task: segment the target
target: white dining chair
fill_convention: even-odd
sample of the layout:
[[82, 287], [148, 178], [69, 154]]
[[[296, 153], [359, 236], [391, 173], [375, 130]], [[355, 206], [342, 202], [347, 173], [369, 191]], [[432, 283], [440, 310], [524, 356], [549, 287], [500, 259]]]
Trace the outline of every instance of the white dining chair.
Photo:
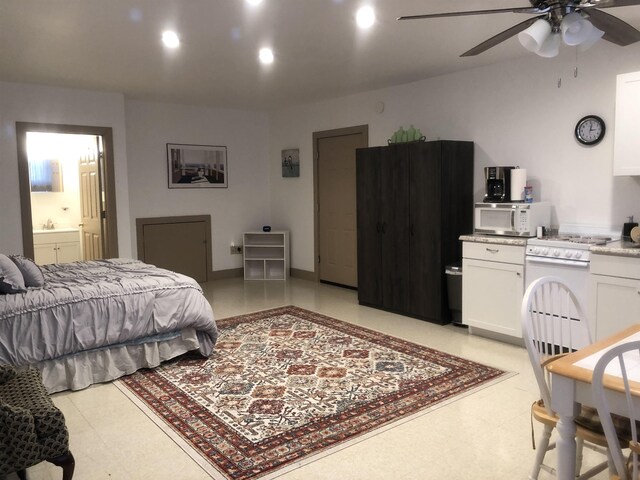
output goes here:
[[[640, 452], [640, 445], [638, 441], [638, 422], [640, 413], [634, 402], [633, 389], [638, 396], [638, 388], [631, 383], [640, 381], [637, 372], [640, 366], [640, 341], [632, 341], [615, 346], [603, 354], [596, 364], [593, 372], [592, 383], [592, 392], [594, 400], [607, 441], [617, 476], [611, 476], [612, 479], [626, 480], [639, 478], [638, 456]], [[624, 388], [625, 401], [619, 402], [604, 385], [608, 379], [618, 383], [618, 388]], [[629, 459], [625, 458], [622, 448], [630, 448]], [[614, 406], [621, 415], [612, 414], [612, 410]]]
[[[522, 329], [525, 344], [540, 392], [540, 399], [532, 405], [532, 417], [543, 425], [544, 429], [538, 445], [538, 449], [530, 480], [537, 480], [541, 469], [555, 475], [555, 469], [543, 463], [546, 453], [555, 447], [555, 442], [550, 443], [551, 435], [557, 424], [559, 418], [551, 408], [551, 391], [552, 387], [546, 365], [561, 356], [584, 347], [592, 343], [587, 317], [578, 302], [576, 297], [566, 284], [559, 278], [550, 276], [540, 278], [531, 283], [524, 295], [521, 310]], [[576, 472], [580, 472], [582, 464], [582, 448], [586, 447], [606, 455], [607, 459], [576, 478], [582, 479], [591, 478], [606, 469], [610, 464], [605, 435], [586, 427], [588, 417], [593, 417], [595, 413], [594, 409], [590, 411], [585, 407], [581, 416], [576, 421], [577, 456], [576, 463]], [[580, 418], [585, 420], [581, 425]]]

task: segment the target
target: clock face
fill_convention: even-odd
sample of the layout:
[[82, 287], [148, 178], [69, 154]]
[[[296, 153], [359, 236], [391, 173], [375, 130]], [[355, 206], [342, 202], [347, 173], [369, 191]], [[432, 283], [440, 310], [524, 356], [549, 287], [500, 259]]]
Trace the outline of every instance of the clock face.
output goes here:
[[603, 139], [605, 132], [605, 124], [601, 117], [590, 115], [579, 120], [575, 129], [575, 135], [577, 140], [582, 144], [591, 146], [597, 144]]

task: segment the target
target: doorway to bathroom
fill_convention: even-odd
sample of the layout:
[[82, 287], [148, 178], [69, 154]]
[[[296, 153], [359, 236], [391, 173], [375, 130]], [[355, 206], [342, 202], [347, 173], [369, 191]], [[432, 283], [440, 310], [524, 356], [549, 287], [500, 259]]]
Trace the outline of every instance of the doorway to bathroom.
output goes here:
[[117, 257], [117, 239], [113, 158], [112, 128], [16, 122], [22, 219], [23, 249], [25, 256], [36, 259], [36, 263], [42, 264]]

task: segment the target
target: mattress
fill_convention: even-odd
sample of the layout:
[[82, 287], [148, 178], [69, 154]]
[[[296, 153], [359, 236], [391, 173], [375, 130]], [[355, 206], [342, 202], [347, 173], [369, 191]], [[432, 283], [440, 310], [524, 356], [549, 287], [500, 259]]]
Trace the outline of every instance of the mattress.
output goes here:
[[30, 288], [27, 292], [0, 296], [0, 362], [18, 366], [34, 364], [89, 352], [124, 346], [129, 349], [145, 343], [172, 339], [181, 331], [195, 331], [197, 347], [201, 355], [208, 356], [212, 353], [217, 337], [217, 329], [211, 307], [197, 282], [189, 277], [131, 259], [110, 259], [41, 266], [45, 279], [45, 288]]

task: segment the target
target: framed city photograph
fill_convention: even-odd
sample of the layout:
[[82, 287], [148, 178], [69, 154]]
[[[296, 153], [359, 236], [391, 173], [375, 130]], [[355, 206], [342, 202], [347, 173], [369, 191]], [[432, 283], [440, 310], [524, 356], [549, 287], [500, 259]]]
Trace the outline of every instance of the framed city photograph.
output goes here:
[[282, 177], [299, 177], [300, 173], [299, 149], [287, 149], [282, 151]]
[[168, 188], [228, 188], [227, 156], [227, 146], [176, 144], [167, 143]]

